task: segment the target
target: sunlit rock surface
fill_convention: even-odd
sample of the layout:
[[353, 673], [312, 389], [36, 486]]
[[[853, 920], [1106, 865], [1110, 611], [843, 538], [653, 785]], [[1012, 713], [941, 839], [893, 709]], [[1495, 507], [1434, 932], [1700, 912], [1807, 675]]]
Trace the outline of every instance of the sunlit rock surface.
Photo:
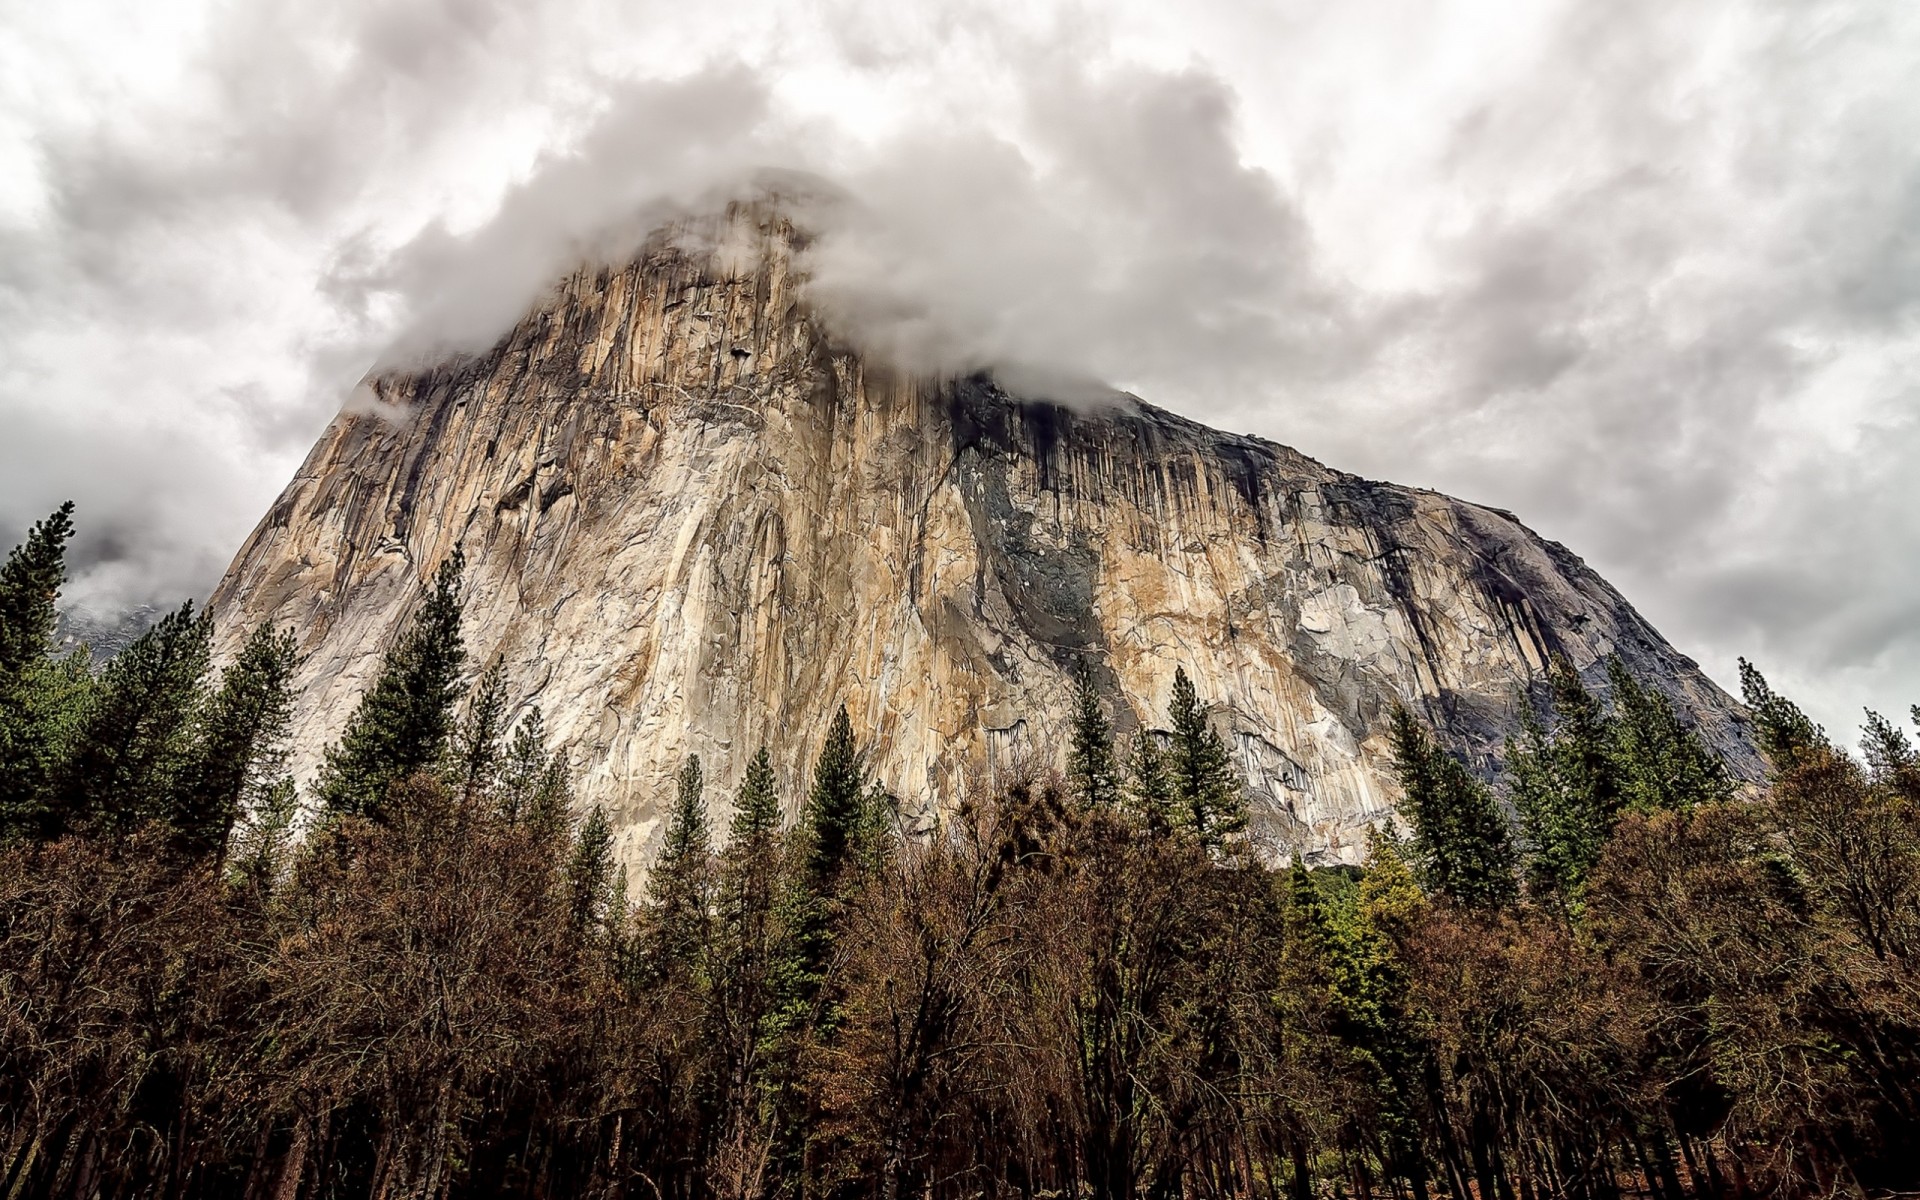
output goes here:
[[468, 556], [467, 633], [477, 666], [499, 655], [517, 704], [539, 704], [577, 771], [582, 799], [609, 807], [627, 862], [644, 864], [658, 841], [673, 775], [687, 754], [701, 755], [719, 822], [749, 754], [769, 745], [793, 809], [834, 708], [846, 704], [877, 773], [922, 823], [1004, 770], [1061, 760], [1074, 673], [1090, 671], [1124, 735], [1163, 720], [1176, 666], [1185, 666], [1237, 749], [1268, 852], [1353, 861], [1395, 801], [1384, 726], [1395, 701], [1410, 704], [1483, 767], [1517, 719], [1519, 697], [1558, 652], [1595, 677], [1611, 651], [1668, 693], [1746, 773], [1756, 767], [1736, 706], [1576, 557], [1494, 509], [1335, 472], [1279, 444], [1215, 431], [1126, 397], [1079, 411], [1014, 398], [985, 378], [923, 379], [883, 371], [832, 340], [802, 299], [794, 227], [760, 207], [735, 207], [726, 218], [659, 235], [629, 267], [576, 274], [485, 356], [370, 383], [379, 403], [348, 406], [239, 553], [213, 599], [226, 650], [261, 620], [294, 626], [305, 654], [295, 769], [310, 774], [316, 747], [336, 736], [435, 567], [458, 544]]

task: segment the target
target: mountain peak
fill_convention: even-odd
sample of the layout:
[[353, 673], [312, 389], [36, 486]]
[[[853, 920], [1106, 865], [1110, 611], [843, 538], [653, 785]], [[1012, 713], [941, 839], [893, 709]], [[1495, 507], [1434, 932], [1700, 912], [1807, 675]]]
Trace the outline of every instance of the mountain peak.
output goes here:
[[1214, 430], [1115, 392], [1066, 404], [1019, 394], [1005, 375], [916, 376], [859, 353], [807, 297], [801, 263], [808, 238], [790, 200], [769, 194], [665, 225], [623, 266], [577, 270], [486, 353], [373, 378], [373, 405], [342, 412], [236, 559], [212, 602], [228, 645], [261, 620], [296, 626], [306, 655], [297, 745], [318, 746], [337, 734], [435, 565], [459, 545], [469, 561], [467, 631], [476, 662], [500, 657], [516, 703], [540, 705], [581, 773], [581, 797], [608, 805], [629, 861], [647, 861], [684, 756], [696, 752], [726, 794], [761, 744], [773, 751], [791, 807], [831, 714], [845, 702], [881, 781], [928, 817], [1001, 772], [1055, 766], [1074, 679], [1091, 677], [1124, 734], [1163, 722], [1175, 668], [1183, 667], [1209, 701], [1253, 794], [1256, 832], [1268, 850], [1354, 861], [1368, 829], [1394, 809], [1384, 725], [1395, 703], [1419, 710], [1462, 752], [1486, 764], [1554, 655], [1598, 676], [1609, 653], [1676, 700], [1742, 771], [1756, 769], [1733, 703], [1576, 558], [1493, 509], [1339, 473], [1279, 444]]

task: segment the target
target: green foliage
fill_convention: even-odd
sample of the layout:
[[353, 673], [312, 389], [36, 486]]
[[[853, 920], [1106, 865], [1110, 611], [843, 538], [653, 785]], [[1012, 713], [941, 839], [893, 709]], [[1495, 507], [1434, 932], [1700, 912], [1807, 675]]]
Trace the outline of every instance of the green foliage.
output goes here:
[[[112, 836], [124, 836], [149, 821], [176, 823], [200, 815], [210, 827], [223, 821], [221, 814], [197, 814], [188, 796], [203, 761], [198, 736], [210, 665], [211, 620], [189, 602], [154, 625], [106, 665], [79, 726], [74, 750], [65, 766], [53, 816], [57, 829], [87, 828]], [[225, 830], [175, 824], [177, 833], [200, 843]]]
[[1129, 759], [1127, 798], [1131, 809], [1152, 837], [1167, 837], [1176, 827], [1173, 786], [1163, 752], [1153, 731], [1143, 728], [1133, 737]]
[[453, 782], [467, 800], [477, 800], [487, 795], [493, 787], [503, 752], [502, 739], [506, 733], [507, 705], [503, 663], [497, 656], [478, 681], [470, 694], [467, 712], [458, 729], [453, 767]]
[[1070, 794], [1084, 808], [1117, 807], [1121, 802], [1119, 773], [1114, 755], [1112, 731], [1088, 672], [1082, 672], [1075, 682], [1074, 710], [1067, 768], [1067, 781]]
[[1758, 669], [1742, 657], [1739, 662], [1742, 696], [1751, 716], [1761, 750], [1776, 771], [1789, 770], [1800, 758], [1828, 749], [1830, 745], [1823, 729], [1811, 721], [1797, 705], [1774, 692]]
[[1508, 741], [1506, 766], [1511, 799], [1520, 818], [1529, 884], [1534, 894], [1575, 915], [1580, 909], [1587, 878], [1597, 863], [1621, 813], [1685, 812], [1729, 798], [1733, 787], [1722, 762], [1676, 714], [1665, 695], [1636, 681], [1616, 655], [1607, 661], [1611, 705], [1601, 705], [1568, 662], [1558, 659], [1549, 672], [1551, 730], [1528, 711], [1520, 737]]
[[283, 775], [269, 785], [251, 791], [234, 829], [226, 859], [228, 878], [234, 885], [249, 888], [261, 894], [268, 894], [287, 874], [292, 842], [292, 829], [299, 805], [297, 790], [291, 777]]
[[847, 869], [859, 860], [870, 821], [865, 764], [854, 740], [851, 724], [844, 705], [837, 711], [816, 764], [802, 822], [804, 834], [804, 887], [812, 897], [823, 900], [835, 896]]
[[1723, 802], [1732, 796], [1733, 784], [1722, 761], [1702, 742], [1697, 732], [1679, 719], [1665, 694], [1636, 680], [1616, 655], [1607, 661], [1613, 712], [1608, 726], [1609, 750], [1619, 782], [1619, 793], [1624, 809], [1645, 814], [1662, 811], [1688, 813], [1703, 805]]
[[1246, 796], [1223, 740], [1210, 723], [1205, 709], [1183, 668], [1176, 668], [1170, 714], [1171, 732], [1165, 762], [1176, 812], [1184, 829], [1209, 851], [1217, 852], [1243, 832], [1248, 820]]
[[35, 524], [24, 542], [11, 551], [0, 571], [0, 688], [6, 688], [36, 670], [51, 651], [57, 622], [56, 599], [65, 578], [65, 548], [73, 532], [73, 504], [70, 500], [45, 519]]
[[739, 846], [744, 854], [756, 854], [779, 830], [781, 817], [776, 778], [767, 749], [763, 745], [750, 760], [737, 799], [729, 830], [729, 846]]
[[33, 527], [24, 543], [13, 549], [0, 570], [0, 845], [25, 837], [48, 836], [54, 824], [50, 801], [56, 768], [64, 748], [65, 736], [85, 699], [87, 678], [77, 658], [61, 666], [50, 661], [57, 618], [55, 603], [65, 577], [64, 551], [72, 533], [73, 504], [68, 502]]
[[565, 870], [569, 923], [578, 934], [586, 935], [607, 930], [615, 889], [615, 873], [612, 855], [613, 841], [611, 826], [603, 806], [595, 804], [587, 815], [574, 839]]
[[263, 625], [255, 630], [232, 664], [221, 675], [219, 687], [206, 706], [195, 760], [168, 821], [191, 853], [218, 855], [225, 845], [230, 830], [241, 813], [257, 807], [273, 808], [271, 797], [291, 786], [284, 773], [287, 754], [286, 739], [293, 708], [293, 677], [299, 663], [293, 633]]
[[694, 969], [699, 952], [706, 945], [710, 912], [712, 853], [702, 771], [698, 756], [689, 756], [679, 775], [674, 803], [661, 850], [649, 879], [653, 969], [662, 976], [678, 968]]
[[461, 609], [459, 591], [464, 559], [457, 548], [439, 568], [430, 591], [408, 630], [387, 654], [378, 680], [362, 698], [339, 742], [327, 751], [318, 782], [318, 796], [325, 810], [335, 814], [379, 817], [388, 788], [414, 773], [438, 770], [447, 759], [460, 678], [466, 655], [460, 629]]
[[1403, 791], [1403, 810], [1413, 826], [1411, 845], [1419, 872], [1428, 888], [1471, 908], [1499, 909], [1515, 900], [1514, 856], [1509, 829], [1490, 792], [1466, 767], [1444, 750], [1404, 707], [1395, 707], [1391, 729], [1395, 770]]

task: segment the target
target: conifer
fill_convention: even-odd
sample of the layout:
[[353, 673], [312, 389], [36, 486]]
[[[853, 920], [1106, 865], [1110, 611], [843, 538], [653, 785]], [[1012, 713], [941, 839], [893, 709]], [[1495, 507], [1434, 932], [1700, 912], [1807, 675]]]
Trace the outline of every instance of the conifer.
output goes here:
[[1776, 772], [1784, 773], [1803, 758], [1816, 752], [1831, 749], [1823, 729], [1810, 720], [1794, 703], [1773, 691], [1760, 671], [1742, 657], [1738, 660], [1743, 698], [1753, 721], [1760, 748]]
[[1510, 831], [1490, 793], [1461, 763], [1446, 752], [1404, 707], [1396, 706], [1392, 719], [1393, 764], [1404, 794], [1403, 807], [1413, 826], [1412, 849], [1428, 888], [1470, 908], [1495, 909], [1511, 904], [1516, 892]]
[[65, 548], [73, 532], [73, 504], [70, 500], [32, 527], [26, 540], [11, 551], [0, 571], [0, 688], [7, 687], [39, 666], [53, 651], [52, 641], [58, 618], [55, 602], [65, 579]]
[[239, 815], [282, 783], [287, 753], [285, 742], [293, 710], [292, 681], [298, 661], [293, 631], [278, 632], [264, 624], [255, 630], [232, 664], [221, 674], [219, 687], [206, 706], [195, 761], [175, 799], [170, 820], [183, 846], [195, 854], [220, 854]]
[[52, 831], [51, 790], [62, 747], [62, 727], [85, 695], [86, 675], [75, 670], [78, 658], [59, 665], [51, 661], [57, 617], [55, 602], [65, 577], [65, 550], [72, 533], [73, 504], [69, 501], [32, 528], [24, 542], [11, 551], [0, 571], [0, 844], [22, 837], [47, 835]]
[[1171, 734], [1165, 760], [1176, 812], [1184, 829], [1210, 851], [1217, 851], [1246, 828], [1248, 813], [1244, 790], [1234, 771], [1226, 745], [1207, 718], [1206, 711], [1183, 668], [1176, 668], [1170, 713]]
[[1082, 672], [1076, 681], [1074, 696], [1075, 706], [1067, 769], [1067, 780], [1070, 793], [1083, 808], [1117, 807], [1121, 800], [1119, 773], [1115, 762], [1111, 727], [1087, 672]]
[[465, 799], [471, 803], [485, 796], [493, 787], [503, 752], [501, 740], [506, 731], [507, 702], [503, 663], [497, 656], [483, 674], [470, 693], [468, 708], [457, 732], [453, 782]]
[[728, 846], [739, 846], [747, 854], [753, 853], [777, 833], [780, 825], [780, 812], [776, 779], [767, 750], [763, 745], [750, 760], [738, 796], [729, 829]]
[[263, 895], [270, 892], [286, 873], [293, 823], [298, 811], [298, 792], [291, 776], [281, 775], [276, 781], [255, 790], [242, 811], [232, 835], [231, 847], [226, 862], [228, 880], [235, 885], [250, 888]]
[[1607, 662], [1613, 709], [1610, 721], [1611, 751], [1621, 807], [1643, 813], [1662, 811], [1690, 812], [1702, 805], [1724, 801], [1732, 795], [1733, 785], [1723, 763], [1701, 740], [1697, 732], [1680, 720], [1665, 694], [1634, 679], [1616, 655]]
[[[210, 656], [211, 622], [189, 602], [151, 627], [106, 665], [76, 736], [74, 750], [66, 764], [53, 818], [62, 829], [91, 829], [110, 836], [123, 836], [150, 820], [172, 820], [181, 816], [180, 794], [191, 785], [198, 747], [195, 734], [206, 698]], [[202, 831], [177, 829], [190, 838]]]
[[460, 630], [462, 604], [458, 596], [464, 559], [457, 548], [439, 568], [432, 587], [408, 630], [386, 655], [380, 676], [360, 702], [339, 742], [327, 750], [318, 783], [319, 799], [328, 813], [379, 817], [388, 788], [413, 773], [438, 769], [447, 757], [465, 651]]
[[858, 861], [863, 849], [861, 843], [870, 825], [864, 765], [854, 740], [850, 719], [843, 704], [836, 713], [816, 765], [805, 811], [805, 886], [812, 896], [824, 900], [838, 893], [846, 869]]
[[1143, 728], [1133, 738], [1129, 756], [1128, 799], [1131, 808], [1153, 837], [1168, 837], [1179, 823], [1175, 816], [1173, 789], [1164, 754], [1153, 731]]
[[570, 923], [575, 932], [584, 935], [606, 927], [613, 892], [614, 866], [612, 858], [613, 838], [610, 823], [603, 807], [596, 804], [589, 812], [574, 840], [565, 871]]
[[706, 941], [709, 908], [709, 888], [712, 854], [701, 764], [697, 756], [689, 756], [678, 778], [673, 809], [649, 883], [656, 974], [661, 978], [693, 966]]

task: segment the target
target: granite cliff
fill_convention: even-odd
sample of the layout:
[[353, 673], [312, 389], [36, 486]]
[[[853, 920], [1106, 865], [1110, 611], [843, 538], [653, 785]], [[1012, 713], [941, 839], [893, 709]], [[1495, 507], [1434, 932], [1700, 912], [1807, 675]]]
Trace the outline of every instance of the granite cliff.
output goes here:
[[459, 545], [469, 561], [468, 637], [477, 661], [501, 657], [515, 702], [540, 704], [577, 770], [582, 799], [608, 805], [630, 863], [649, 858], [677, 766], [691, 752], [706, 763], [718, 809], [756, 746], [772, 748], [792, 804], [834, 708], [845, 702], [880, 778], [925, 818], [1012, 763], [1058, 759], [1074, 672], [1089, 670], [1125, 733], [1164, 718], [1175, 666], [1186, 667], [1240, 756], [1262, 839], [1324, 858], [1357, 858], [1367, 826], [1392, 810], [1384, 717], [1396, 700], [1413, 706], [1483, 766], [1516, 721], [1518, 695], [1557, 653], [1595, 675], [1609, 652], [1666, 692], [1744, 772], [1756, 767], [1736, 705], [1576, 557], [1498, 510], [1334, 471], [1282, 445], [1216, 431], [1125, 396], [1079, 410], [1010, 395], [986, 376], [936, 379], [894, 373], [838, 343], [803, 297], [802, 232], [763, 206], [734, 206], [724, 218], [657, 234], [629, 265], [576, 272], [485, 355], [369, 380], [375, 398], [339, 415], [237, 556], [211, 602], [227, 648], [260, 620], [294, 625], [306, 655], [297, 742], [309, 749], [335, 737], [437, 563]]

